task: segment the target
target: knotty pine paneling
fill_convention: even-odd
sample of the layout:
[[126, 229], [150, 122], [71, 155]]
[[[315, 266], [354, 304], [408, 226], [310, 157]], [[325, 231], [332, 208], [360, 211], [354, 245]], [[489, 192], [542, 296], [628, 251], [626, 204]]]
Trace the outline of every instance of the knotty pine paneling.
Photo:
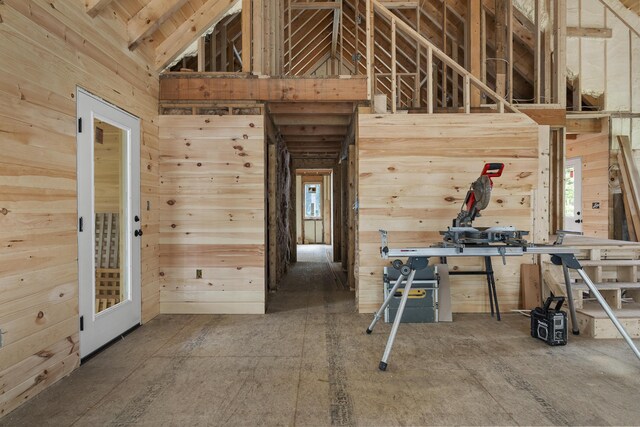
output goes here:
[[144, 232], [142, 243], [142, 300], [143, 322], [159, 314], [158, 244], [159, 230], [158, 199], [158, 77], [152, 70], [152, 52], [145, 48], [132, 52], [127, 49], [125, 25], [107, 9], [102, 16], [92, 19], [86, 14], [83, 2], [56, 0], [4, 0], [0, 5], [0, 179], [0, 324], [4, 342], [0, 350], [0, 417], [72, 371], [79, 363], [78, 350], [77, 201], [76, 178], [76, 87], [80, 86], [141, 118], [142, 126], [142, 177], [141, 198], [144, 209], [149, 201], [151, 210], [141, 209]]
[[[161, 283], [160, 304], [162, 313], [264, 313], [265, 305], [265, 151], [264, 116], [160, 116], [160, 269]], [[197, 277], [196, 270], [202, 270], [202, 278]]]
[[[379, 229], [389, 230], [389, 247], [407, 247], [426, 246], [442, 240], [439, 231], [447, 228], [459, 211], [471, 183], [477, 179], [485, 162], [502, 162], [506, 164], [503, 176], [496, 179], [490, 205], [475, 222], [476, 226], [512, 225], [533, 232], [534, 202], [541, 168], [539, 158], [538, 126], [526, 116], [517, 114], [487, 114], [387, 115], [359, 114], [358, 157], [359, 203], [358, 258], [358, 303], [360, 312], [373, 312], [380, 306], [383, 297], [382, 268], [390, 262], [381, 259]], [[490, 310], [485, 276], [452, 276], [452, 305], [455, 312], [485, 312]], [[519, 265], [524, 262], [531, 263], [531, 257], [509, 258], [505, 267], [499, 259], [493, 259], [500, 306], [504, 312], [517, 307], [519, 298]], [[483, 268], [483, 258], [460, 258], [450, 260], [450, 269], [475, 270]]]

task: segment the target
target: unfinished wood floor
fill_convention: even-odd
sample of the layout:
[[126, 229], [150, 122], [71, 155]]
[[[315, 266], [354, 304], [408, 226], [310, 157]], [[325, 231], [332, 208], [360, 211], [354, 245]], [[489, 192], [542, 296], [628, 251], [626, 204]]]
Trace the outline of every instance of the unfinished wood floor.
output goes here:
[[553, 349], [529, 337], [527, 318], [507, 314], [499, 324], [487, 315], [456, 315], [452, 324], [402, 325], [387, 373], [377, 369], [390, 326], [381, 323], [371, 337], [364, 333], [371, 316], [356, 314], [352, 293], [343, 290], [331, 272], [322, 247], [306, 248], [286, 279], [278, 293], [271, 296], [267, 315], [160, 316], [87, 362], [70, 376], [1, 420], [0, 425], [116, 425], [131, 424], [188, 426], [199, 425], [518, 425], [636, 425], [640, 423], [640, 364], [622, 341], [597, 341], [571, 336], [569, 346]]

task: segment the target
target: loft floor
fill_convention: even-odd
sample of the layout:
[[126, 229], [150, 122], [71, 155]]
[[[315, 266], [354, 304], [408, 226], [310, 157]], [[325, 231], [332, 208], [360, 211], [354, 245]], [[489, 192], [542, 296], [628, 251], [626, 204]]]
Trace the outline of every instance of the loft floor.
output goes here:
[[297, 262], [271, 301], [267, 315], [161, 315], [88, 361], [66, 378], [1, 420], [0, 425], [75, 425], [134, 424], [157, 425], [448, 425], [548, 425], [552, 424], [591, 425], [634, 425], [640, 420], [640, 408], [637, 403], [640, 387], [640, 364], [622, 340], [593, 340], [571, 336], [567, 347], [551, 348], [529, 337], [528, 319], [519, 315], [505, 315], [500, 323], [485, 315], [456, 315], [452, 324], [402, 325], [387, 373], [377, 369], [390, 326], [381, 323], [370, 337], [364, 333], [371, 316], [357, 314], [351, 292], [344, 290], [331, 272], [323, 246], [304, 247]]

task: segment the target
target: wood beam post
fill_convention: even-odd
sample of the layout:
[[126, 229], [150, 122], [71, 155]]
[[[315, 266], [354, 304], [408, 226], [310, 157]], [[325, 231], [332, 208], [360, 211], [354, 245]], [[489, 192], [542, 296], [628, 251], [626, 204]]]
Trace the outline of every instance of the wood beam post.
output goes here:
[[507, 15], [507, 22], [506, 26], [507, 38], [507, 48], [508, 84], [508, 95], [507, 93], [509, 103], [512, 104], [513, 102], [514, 82], [513, 81], [513, 70], [514, 66], [513, 61], [513, 36], [514, 38], [513, 29], [513, 2], [508, 0], [506, 13]]
[[[477, 0], [468, 0], [468, 15], [467, 24], [469, 28], [468, 34], [469, 40], [469, 60], [470, 68], [469, 70], [474, 77], [481, 79], [481, 62], [480, 58], [481, 46], [480, 30], [481, 18], [481, 2]], [[480, 89], [473, 86], [470, 90], [470, 103], [472, 107], [479, 107], [481, 102]], [[467, 82], [465, 82], [465, 91], [467, 86]]]
[[277, 148], [275, 144], [269, 143], [268, 147], [268, 224], [269, 222], [268, 233], [268, 286], [269, 290], [275, 290], [277, 286], [277, 208]]
[[555, 21], [554, 30], [555, 34], [554, 59], [554, 73], [555, 77], [554, 98], [554, 102], [562, 107], [566, 107], [566, 0], [555, 0], [554, 5], [554, 13]]
[[506, 83], [507, 67], [505, 55], [506, 51], [506, 24], [507, 0], [495, 0], [495, 35], [496, 39], [495, 43], [496, 49], [495, 59], [496, 73], [496, 93], [505, 99], [506, 93]]
[[242, 26], [242, 71], [248, 74], [251, 70], [251, 56], [252, 26], [252, 0], [242, 0], [242, 10], [241, 14]]
[[392, 18], [391, 25], [391, 94], [391, 112], [396, 113], [398, 101], [398, 95], [397, 72], [397, 60], [396, 31], [396, 20]]
[[544, 0], [535, 0], [534, 21], [535, 28], [534, 33], [534, 101], [537, 105], [541, 103], [542, 69], [542, 48], [541, 25], [541, 2]]
[[366, 24], [367, 46], [366, 44], [367, 52], [367, 65], [368, 87], [368, 98], [373, 108], [373, 99], [375, 92], [374, 58], [375, 52], [375, 44], [374, 39], [375, 35], [374, 20], [374, 8], [371, 0], [366, 0]]
[[204, 72], [205, 70], [206, 58], [205, 41], [205, 36], [201, 36], [198, 40], [197, 63], [197, 71], [200, 72]]

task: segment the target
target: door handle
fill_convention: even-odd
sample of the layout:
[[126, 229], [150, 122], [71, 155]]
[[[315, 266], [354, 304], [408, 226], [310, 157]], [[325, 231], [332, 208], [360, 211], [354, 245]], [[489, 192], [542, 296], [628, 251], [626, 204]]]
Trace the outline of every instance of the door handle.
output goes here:
[[584, 222], [580, 219], [578, 219], [574, 221], [576, 222], [574, 223], [580, 223]]
[[143, 235], [143, 231], [140, 229], [134, 231], [134, 235], [135, 237], [139, 237]]

